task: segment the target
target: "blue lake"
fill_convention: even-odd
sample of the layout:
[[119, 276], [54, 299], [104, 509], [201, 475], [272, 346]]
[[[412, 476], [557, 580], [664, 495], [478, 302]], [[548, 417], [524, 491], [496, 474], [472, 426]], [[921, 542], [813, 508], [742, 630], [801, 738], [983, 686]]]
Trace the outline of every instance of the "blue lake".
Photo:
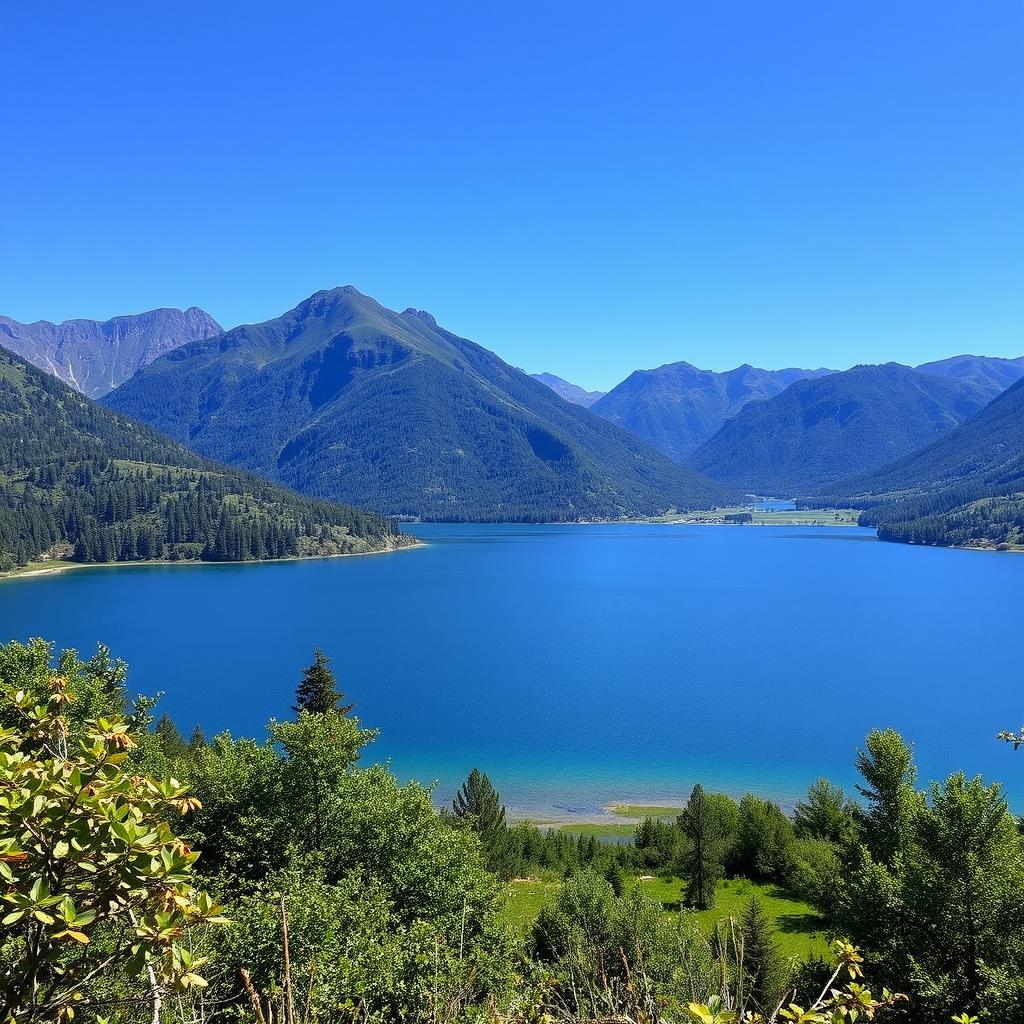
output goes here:
[[288, 716], [298, 675], [317, 644], [325, 649], [364, 723], [382, 730], [371, 757], [391, 760], [400, 776], [439, 781], [438, 798], [449, 796], [474, 765], [489, 771], [510, 807], [533, 815], [591, 814], [611, 800], [681, 801], [695, 781], [736, 794], [749, 789], [790, 802], [819, 774], [851, 786], [855, 748], [871, 726], [894, 726], [914, 741], [923, 781], [960, 769], [1004, 781], [1018, 810], [1024, 802], [1024, 756], [995, 741], [996, 732], [1024, 720], [1020, 643], [1024, 609], [1024, 557], [885, 544], [858, 528], [737, 527], [634, 525], [556, 526], [424, 525], [413, 528], [430, 546], [386, 556], [257, 565], [110, 567], [0, 584], [0, 639], [43, 636], [88, 654], [101, 640], [129, 662], [132, 691], [165, 691], [164, 705], [186, 734], [197, 721], [207, 731], [259, 735], [267, 718]]

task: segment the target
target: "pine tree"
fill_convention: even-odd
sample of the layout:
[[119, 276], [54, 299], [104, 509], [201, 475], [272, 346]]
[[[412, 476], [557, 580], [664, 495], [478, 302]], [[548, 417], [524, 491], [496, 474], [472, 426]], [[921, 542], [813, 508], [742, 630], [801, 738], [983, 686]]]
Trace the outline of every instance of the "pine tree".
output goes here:
[[689, 843], [689, 848], [683, 856], [682, 873], [687, 882], [686, 905], [698, 910], [707, 910], [714, 905], [716, 884], [723, 875], [722, 858], [724, 851], [722, 829], [714, 809], [708, 801], [701, 785], [697, 784], [693, 789], [687, 804], [677, 821]]
[[315, 648], [313, 663], [303, 669], [302, 678], [296, 690], [296, 703], [292, 709], [297, 713], [324, 713], [328, 711], [337, 711], [343, 715], [350, 713], [354, 708], [354, 704], [342, 705], [345, 696], [337, 687], [337, 681], [329, 665], [330, 660], [320, 648]]
[[785, 966], [775, 941], [772, 927], [759, 899], [755, 896], [750, 899], [740, 922], [740, 928], [743, 938], [743, 997], [759, 1012], [766, 1017], [773, 1011], [781, 998], [787, 981]]
[[510, 857], [506, 819], [506, 810], [487, 775], [474, 768], [453, 801], [452, 808], [455, 818], [468, 824], [480, 837], [488, 867], [499, 874], [506, 874], [509, 867]]
[[198, 723], [194, 728], [189, 741], [188, 746], [189, 751], [193, 753], [197, 752], [207, 747], [208, 743], [204, 733]]
[[168, 714], [164, 713], [156, 724], [154, 731], [162, 752], [169, 758], [183, 757], [188, 751], [188, 747], [178, 728]]

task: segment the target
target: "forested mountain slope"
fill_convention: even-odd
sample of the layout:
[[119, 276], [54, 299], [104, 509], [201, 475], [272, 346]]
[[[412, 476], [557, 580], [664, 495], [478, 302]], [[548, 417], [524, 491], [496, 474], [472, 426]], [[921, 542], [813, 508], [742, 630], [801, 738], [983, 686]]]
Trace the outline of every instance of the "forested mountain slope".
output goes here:
[[27, 325], [0, 315], [0, 345], [39, 367], [57, 376], [86, 395], [96, 398], [108, 392], [129, 378], [142, 366], [184, 343], [217, 335], [223, 330], [207, 313], [195, 306], [186, 310], [163, 308], [139, 314], [116, 317], [106, 322], [78, 319], [56, 324], [44, 321]]
[[764, 370], [745, 364], [730, 371], [720, 373], [697, 368], [686, 362], [678, 362], [647, 370], [637, 370], [592, 406], [596, 414], [629, 430], [675, 461], [681, 462], [701, 444], [711, 437], [749, 402], [773, 397], [797, 380], [824, 376], [834, 371], [800, 369]]
[[933, 441], [982, 408], [990, 398], [990, 390], [975, 384], [957, 382], [892, 363], [879, 366], [861, 366], [815, 380], [799, 381], [769, 400], [749, 404], [689, 458], [688, 464], [700, 472], [751, 493], [785, 496], [818, 493], [845, 476], [872, 470]]
[[232, 560], [379, 550], [410, 543], [389, 521], [376, 515], [304, 497], [237, 470], [215, 465], [150, 429], [89, 400], [64, 383], [0, 347], [0, 571], [45, 556], [87, 561], [170, 559]]
[[632, 435], [559, 398], [550, 389], [478, 345], [441, 329], [429, 314], [410, 309], [399, 315], [350, 287], [318, 292], [278, 320], [235, 328], [220, 337], [183, 346], [145, 368], [105, 400], [112, 407], [147, 422], [206, 455], [287, 483], [305, 493], [350, 502], [391, 514], [442, 520], [545, 521], [658, 513], [673, 508], [704, 508], [732, 499], [731, 491], [671, 462]]
[[1024, 380], [1020, 381], [967, 421], [932, 444], [870, 474], [842, 481], [816, 502], [866, 509], [861, 522], [878, 526], [881, 538], [918, 543], [986, 546], [1024, 543]]
[[544, 372], [545, 373], [529, 374], [534, 379], [544, 384], [565, 400], [588, 409], [605, 394], [605, 392], [595, 391], [589, 391], [556, 375]]

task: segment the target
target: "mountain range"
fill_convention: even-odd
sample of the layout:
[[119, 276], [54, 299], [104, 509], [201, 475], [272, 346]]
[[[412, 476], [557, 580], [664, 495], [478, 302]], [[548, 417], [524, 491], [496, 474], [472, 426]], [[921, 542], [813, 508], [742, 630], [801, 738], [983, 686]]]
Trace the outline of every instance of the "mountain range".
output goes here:
[[66, 558], [86, 562], [180, 559], [230, 560], [385, 550], [412, 542], [381, 516], [304, 497], [249, 474], [208, 462], [188, 449], [88, 399], [73, 388], [0, 347], [0, 572], [39, 558]]
[[256, 472], [308, 494], [348, 502], [398, 516], [442, 520], [571, 520], [657, 514], [673, 509], [705, 508], [735, 499], [733, 491], [669, 460], [632, 434], [560, 398], [553, 391], [484, 348], [441, 328], [430, 314], [415, 309], [393, 312], [349, 286], [316, 293], [283, 316], [262, 324], [241, 326], [211, 339], [190, 342], [157, 359], [104, 399], [110, 407], [147, 423], [209, 457]]
[[819, 378], [798, 381], [773, 398], [749, 403], [716, 434], [689, 457], [688, 464], [703, 474], [749, 493], [782, 496], [816, 493], [843, 477], [872, 470], [928, 444], [983, 408], [993, 396], [992, 386], [930, 374], [894, 363], [877, 366], [861, 366]]
[[533, 379], [547, 386], [566, 401], [579, 405], [585, 408], [589, 408], [597, 401], [604, 396], [605, 392], [597, 391], [588, 391], [553, 374], [548, 373], [530, 374]]
[[1005, 390], [1024, 377], [1024, 357], [1006, 358], [970, 355], [961, 355], [922, 364], [916, 368], [923, 372], [948, 377], [961, 381], [976, 383], [991, 390], [993, 397]]
[[674, 461], [682, 462], [702, 443], [711, 437], [749, 402], [771, 398], [798, 380], [823, 376], [834, 372], [826, 369], [809, 370], [801, 369], [764, 370], [746, 364], [726, 372], [702, 370], [686, 362], [677, 362], [654, 369], [636, 371], [591, 406], [594, 413], [633, 432]]
[[186, 310], [162, 308], [139, 314], [120, 316], [104, 322], [82, 319], [70, 320], [57, 324], [45, 321], [26, 324], [0, 315], [0, 345], [38, 367], [51, 373], [90, 397], [97, 398], [107, 393], [132, 376], [138, 369], [165, 353], [187, 342], [211, 337], [221, 333], [222, 327], [208, 314], [195, 306]]
[[825, 495], [811, 499], [812, 503], [863, 508], [862, 525], [877, 526], [881, 538], [915, 543], [973, 545], [1024, 544], [1024, 380], [1019, 380], [974, 416], [929, 445], [875, 472], [841, 481]]

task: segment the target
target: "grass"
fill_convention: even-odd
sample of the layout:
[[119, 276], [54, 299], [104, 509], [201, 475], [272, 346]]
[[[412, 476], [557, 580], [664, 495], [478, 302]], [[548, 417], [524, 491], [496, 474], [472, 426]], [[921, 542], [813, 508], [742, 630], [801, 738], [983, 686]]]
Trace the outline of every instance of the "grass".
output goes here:
[[620, 804], [612, 804], [609, 808], [612, 813], [618, 816], [638, 819], [653, 818], [675, 818], [682, 812], [682, 808], [662, 805]]
[[[776, 940], [782, 952], [788, 956], [806, 957], [810, 955], [826, 956], [828, 952], [828, 940], [825, 920], [808, 904], [792, 899], [776, 886], [758, 884], [744, 878], [724, 880], [717, 886], [715, 906], [708, 911], [690, 912], [705, 934], [711, 934], [719, 921], [732, 917], [739, 918], [745, 910], [751, 897], [756, 895], [777, 931]], [[637, 883], [645, 894], [661, 903], [669, 912], [677, 912], [684, 895], [685, 884], [681, 880], [656, 878], [652, 880], [641, 880]]]
[[804, 509], [769, 511], [755, 510], [748, 507], [730, 507], [709, 511], [684, 513], [673, 518], [674, 522], [712, 524], [724, 522], [724, 517], [731, 514], [750, 513], [753, 525], [780, 525], [787, 526], [810, 525], [852, 526], [857, 524], [860, 511], [852, 509]]
[[[790, 898], [776, 886], [756, 884], [746, 879], [731, 879], [720, 882], [717, 888], [715, 908], [702, 912], [688, 911], [704, 933], [710, 936], [720, 920], [741, 917], [752, 895], [758, 896], [767, 916], [775, 927], [778, 946], [784, 955], [802, 958], [828, 955], [829, 947], [825, 922], [810, 905]], [[509, 899], [506, 909], [506, 918], [521, 935], [526, 935], [545, 903], [557, 893], [561, 883], [528, 879], [509, 882]], [[677, 879], [652, 878], [635, 881], [645, 895], [661, 903], [667, 913], [678, 914], [684, 891], [684, 883]]]
[[0, 572], [0, 578], [9, 577], [15, 577], [42, 570], [54, 570], [80, 566], [81, 563], [58, 559], [33, 561], [23, 566], [19, 566], [7, 572]]
[[509, 896], [505, 911], [505, 917], [521, 935], [525, 936], [535, 921], [544, 905], [557, 891], [560, 886], [560, 882], [545, 882], [533, 879], [510, 881], [508, 892]]
[[596, 823], [562, 824], [558, 830], [581, 836], [593, 836], [599, 838], [604, 837], [608, 838], [631, 837], [636, 833], [636, 824], [630, 824], [613, 822], [603, 823]]

